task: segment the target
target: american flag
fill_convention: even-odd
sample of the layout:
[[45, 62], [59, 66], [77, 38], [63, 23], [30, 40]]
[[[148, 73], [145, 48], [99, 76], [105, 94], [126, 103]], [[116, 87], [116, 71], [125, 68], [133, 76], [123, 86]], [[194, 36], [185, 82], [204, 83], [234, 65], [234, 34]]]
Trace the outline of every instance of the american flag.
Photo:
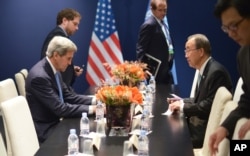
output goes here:
[[91, 43], [90, 43], [88, 59], [87, 68], [86, 78], [89, 84], [92, 85], [97, 85], [100, 83], [101, 79], [104, 80], [108, 79], [111, 77], [109, 73], [105, 67], [104, 68], [103, 63], [107, 63], [111, 65], [123, 63], [123, 59], [121, 50], [119, 40], [118, 34], [116, 29], [114, 16], [112, 10], [111, 4], [111, 0], [99, 0], [97, 6], [94, 28], [92, 35]]

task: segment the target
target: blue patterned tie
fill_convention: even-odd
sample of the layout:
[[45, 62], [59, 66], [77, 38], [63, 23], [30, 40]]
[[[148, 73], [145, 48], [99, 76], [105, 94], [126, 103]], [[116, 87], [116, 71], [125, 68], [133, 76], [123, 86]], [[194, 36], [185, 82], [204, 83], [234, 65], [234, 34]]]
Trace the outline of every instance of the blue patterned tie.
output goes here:
[[58, 72], [56, 72], [55, 76], [58, 88], [59, 92], [59, 96], [61, 100], [61, 102], [64, 102], [62, 91], [62, 89], [60, 81], [60, 73]]

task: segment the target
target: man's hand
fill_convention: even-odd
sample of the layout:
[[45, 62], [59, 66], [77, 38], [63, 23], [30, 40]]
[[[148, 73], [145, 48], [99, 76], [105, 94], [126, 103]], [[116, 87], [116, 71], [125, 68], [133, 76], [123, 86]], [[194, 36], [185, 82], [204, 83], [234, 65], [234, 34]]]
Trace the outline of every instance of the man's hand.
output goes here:
[[83, 68], [82, 68], [78, 66], [74, 66], [75, 75], [78, 77], [79, 76], [83, 73]]
[[243, 139], [248, 131], [250, 131], [250, 119], [248, 119], [247, 122], [242, 125], [238, 133], [239, 139]]
[[226, 131], [228, 130], [223, 127], [221, 125], [211, 136], [210, 134], [209, 143], [209, 147], [211, 155], [211, 156], [215, 156], [218, 151], [218, 147], [221, 141], [226, 137], [228, 132]]

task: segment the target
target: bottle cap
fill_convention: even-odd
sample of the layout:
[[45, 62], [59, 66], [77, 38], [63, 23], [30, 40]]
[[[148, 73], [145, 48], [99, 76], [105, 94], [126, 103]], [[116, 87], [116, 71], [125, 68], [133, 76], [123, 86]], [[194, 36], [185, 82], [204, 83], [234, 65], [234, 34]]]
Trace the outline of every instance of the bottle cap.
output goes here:
[[87, 113], [85, 112], [83, 112], [82, 115], [82, 117], [87, 117]]
[[70, 134], [76, 134], [76, 129], [70, 129]]

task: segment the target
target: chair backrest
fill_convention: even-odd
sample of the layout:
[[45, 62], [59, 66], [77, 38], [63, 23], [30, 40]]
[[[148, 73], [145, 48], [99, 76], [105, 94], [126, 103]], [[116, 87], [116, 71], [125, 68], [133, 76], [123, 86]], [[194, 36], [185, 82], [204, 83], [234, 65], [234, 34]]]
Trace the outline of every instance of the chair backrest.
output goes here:
[[[227, 102], [223, 111], [222, 118], [221, 116], [220, 125], [223, 122], [230, 113], [232, 111], [237, 107], [237, 102], [233, 100], [231, 100]], [[227, 156], [229, 153], [230, 147], [229, 140], [225, 138], [226, 139], [223, 139], [221, 143], [220, 142], [218, 149], [219, 147], [218, 154], [217, 152], [216, 156]]]
[[10, 78], [0, 81], [0, 103], [14, 97], [18, 96], [18, 94], [15, 84], [14, 80]]
[[[1, 103], [5, 101], [18, 96], [18, 94], [15, 84], [14, 80], [10, 78], [0, 81], [0, 103]], [[10, 144], [9, 137], [7, 131], [8, 131], [6, 126], [5, 126], [4, 126], [6, 142], [7, 142], [7, 149], [8, 155], [11, 155], [12, 152]], [[5, 120], [3, 120], [4, 124], [5, 125]]]
[[209, 150], [208, 143], [210, 135], [219, 127], [220, 122], [224, 109], [225, 105], [228, 101], [232, 100], [232, 94], [223, 86], [217, 89], [212, 105], [209, 117], [207, 126], [204, 140], [202, 150], [202, 155], [209, 155]]
[[25, 73], [26, 70], [24, 69], [19, 72], [15, 74], [15, 79], [17, 86], [17, 90], [18, 88], [19, 95], [26, 96], [25, 86], [25, 82], [27, 75], [26, 71]]
[[28, 75], [28, 70], [24, 68], [25, 69], [21, 69], [20, 71], [21, 75], [22, 73], [25, 79], [26, 79]]
[[11, 146], [13, 156], [30, 156], [35, 154], [35, 153], [39, 148], [39, 144], [37, 136], [34, 125], [29, 107], [25, 97], [21, 96], [19, 96], [6, 101], [5, 101], [1, 103], [2, 114], [7, 128]]
[[195, 72], [192, 86], [190, 94], [190, 98], [193, 98], [194, 96], [197, 83], [199, 72], [197, 69], [196, 72]]
[[1, 132], [0, 133], [0, 155], [3, 156], [7, 156], [7, 152], [6, 149], [3, 138]]
[[239, 81], [237, 82], [233, 97], [233, 100], [237, 102], [239, 101], [240, 97], [244, 91], [243, 92], [242, 87], [243, 81], [241, 77], [237, 80]]

